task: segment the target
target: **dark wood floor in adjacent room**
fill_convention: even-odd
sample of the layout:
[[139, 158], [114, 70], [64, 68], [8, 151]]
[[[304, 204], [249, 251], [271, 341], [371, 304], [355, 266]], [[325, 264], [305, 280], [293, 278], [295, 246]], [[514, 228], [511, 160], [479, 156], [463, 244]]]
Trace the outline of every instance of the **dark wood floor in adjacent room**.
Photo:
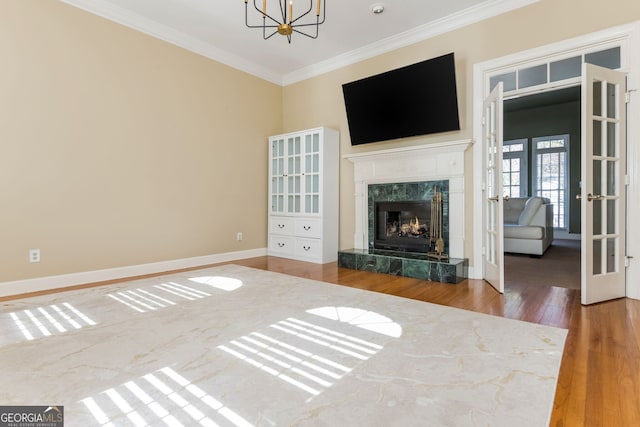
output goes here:
[[557, 388], [551, 422], [551, 426], [640, 426], [640, 300], [621, 299], [589, 306], [580, 305], [580, 290], [548, 286], [532, 286], [525, 281], [519, 282], [517, 277], [511, 277], [503, 296], [482, 280], [465, 280], [456, 285], [446, 284], [338, 268], [336, 263], [318, 265], [272, 257], [260, 257], [233, 262], [241, 265], [363, 289], [494, 315], [569, 329]]
[[524, 254], [511, 254], [505, 253], [504, 260], [505, 283], [513, 283], [522, 285], [541, 286], [549, 287], [549, 285], [573, 289], [580, 289], [581, 285], [581, 242], [577, 240], [556, 239], [542, 257], [534, 257]]

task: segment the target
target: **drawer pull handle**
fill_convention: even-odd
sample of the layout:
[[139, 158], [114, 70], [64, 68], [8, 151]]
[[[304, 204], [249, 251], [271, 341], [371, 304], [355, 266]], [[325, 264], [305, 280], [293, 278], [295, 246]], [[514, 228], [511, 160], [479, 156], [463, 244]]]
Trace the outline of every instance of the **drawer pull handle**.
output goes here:
[[280, 248], [283, 248], [285, 245], [285, 243], [277, 242], [279, 243], [277, 243]]
[[309, 231], [311, 228], [311, 226], [305, 226], [307, 225], [303, 226], [303, 228], [305, 231]]
[[306, 251], [308, 251], [312, 248], [309, 246], [303, 246], [303, 249]]
[[286, 226], [283, 224], [278, 224], [278, 228], [281, 229], [282, 229]]

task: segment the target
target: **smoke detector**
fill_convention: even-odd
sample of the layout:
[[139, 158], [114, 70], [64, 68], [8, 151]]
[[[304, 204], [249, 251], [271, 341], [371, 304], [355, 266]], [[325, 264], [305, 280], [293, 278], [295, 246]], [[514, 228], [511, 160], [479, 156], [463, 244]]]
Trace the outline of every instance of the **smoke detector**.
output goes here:
[[384, 5], [380, 3], [376, 3], [371, 6], [371, 9], [374, 14], [379, 14], [383, 13], [384, 9]]

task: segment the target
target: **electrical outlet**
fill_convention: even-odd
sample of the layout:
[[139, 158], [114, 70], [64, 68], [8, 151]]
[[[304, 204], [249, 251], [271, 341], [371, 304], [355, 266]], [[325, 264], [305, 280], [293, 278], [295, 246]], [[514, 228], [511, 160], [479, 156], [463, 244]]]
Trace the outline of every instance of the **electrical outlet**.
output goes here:
[[29, 250], [29, 262], [32, 263], [36, 263], [40, 262], [40, 250], [38, 249], [33, 249]]
[[243, 239], [243, 233], [241, 232], [237, 232], [237, 241], [242, 241]]

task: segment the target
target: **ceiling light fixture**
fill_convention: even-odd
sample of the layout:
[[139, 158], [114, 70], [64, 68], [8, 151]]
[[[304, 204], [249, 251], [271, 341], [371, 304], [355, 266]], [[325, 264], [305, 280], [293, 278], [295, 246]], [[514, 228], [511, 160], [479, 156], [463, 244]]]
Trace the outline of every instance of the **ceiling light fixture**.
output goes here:
[[373, 4], [371, 7], [371, 9], [374, 14], [380, 14], [384, 12], [384, 5], [380, 3], [376, 3], [378, 4]]
[[[281, 18], [277, 19], [267, 13], [267, 0], [262, 0], [262, 8], [258, 8], [258, 0], [253, 0], [253, 6], [258, 15], [262, 17], [262, 24], [249, 24], [249, 9], [248, 0], [244, 0], [245, 4], [245, 23], [248, 28], [261, 28], [263, 33], [263, 39], [268, 39], [277, 33], [286, 36], [289, 43], [291, 43], [291, 37], [294, 32], [308, 37], [314, 39], [318, 38], [318, 28], [325, 20], [326, 1], [316, 0], [297, 0], [295, 4], [305, 3], [303, 12], [294, 18], [293, 7], [293, 0], [278, 0]], [[308, 2], [308, 8], [306, 8], [306, 2]]]

